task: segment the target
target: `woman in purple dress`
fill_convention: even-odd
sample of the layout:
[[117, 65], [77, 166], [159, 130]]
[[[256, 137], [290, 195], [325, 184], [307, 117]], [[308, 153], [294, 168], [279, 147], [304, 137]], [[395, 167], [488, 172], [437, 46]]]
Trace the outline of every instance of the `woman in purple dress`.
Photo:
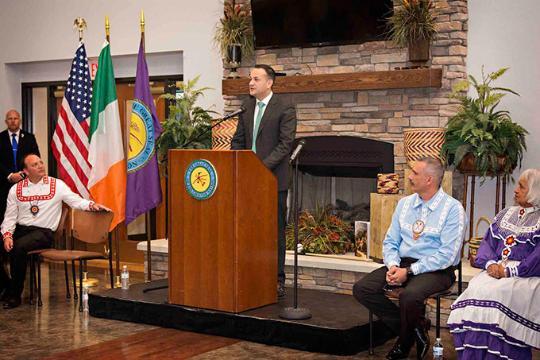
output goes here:
[[540, 169], [527, 169], [521, 176], [514, 192], [515, 206], [504, 209], [498, 214], [485, 235], [478, 251], [475, 266], [486, 269], [471, 280], [468, 287], [454, 303], [448, 321], [448, 325], [453, 336], [457, 353], [460, 359], [531, 359], [531, 348], [540, 348]]

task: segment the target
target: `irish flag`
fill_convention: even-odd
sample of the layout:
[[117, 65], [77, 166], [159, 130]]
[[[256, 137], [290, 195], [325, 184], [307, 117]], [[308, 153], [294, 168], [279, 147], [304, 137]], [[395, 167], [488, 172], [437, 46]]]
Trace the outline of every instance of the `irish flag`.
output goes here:
[[114, 74], [109, 42], [105, 41], [99, 57], [97, 74], [94, 82], [89, 135], [89, 153], [88, 160], [92, 167], [88, 182], [88, 188], [93, 200], [108, 207], [115, 213], [110, 230], [125, 219], [126, 184], [127, 168], [124, 153]]

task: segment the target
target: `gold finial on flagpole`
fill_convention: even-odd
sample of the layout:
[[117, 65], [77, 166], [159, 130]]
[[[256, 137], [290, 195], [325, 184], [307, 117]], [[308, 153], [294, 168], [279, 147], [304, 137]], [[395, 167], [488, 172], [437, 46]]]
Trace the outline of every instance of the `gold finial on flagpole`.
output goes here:
[[87, 24], [84, 18], [80, 17], [78, 17], [74, 20], [73, 27], [75, 31], [76, 29], [79, 33], [79, 41], [82, 41], [83, 37], [83, 33], [85, 29], [86, 31], [87, 25]]
[[105, 19], [105, 25], [106, 39], [109, 43], [110, 41], [110, 27], [109, 18], [107, 15]]
[[143, 10], [141, 10], [140, 21], [141, 33], [144, 33], [145, 31], [145, 25], [144, 14]]

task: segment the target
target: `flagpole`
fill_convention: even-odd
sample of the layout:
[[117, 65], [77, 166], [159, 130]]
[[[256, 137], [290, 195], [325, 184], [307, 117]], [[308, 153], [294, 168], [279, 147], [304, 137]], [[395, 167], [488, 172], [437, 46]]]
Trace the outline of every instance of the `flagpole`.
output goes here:
[[[118, 236], [118, 225], [114, 230], [114, 236], [110, 232], [109, 236], [114, 237], [115, 248], [116, 256], [115, 255], [116, 274], [115, 279], [116, 279], [115, 283], [115, 287], [121, 287], [120, 276], [120, 236]], [[105, 28], [106, 40], [110, 45], [110, 26], [109, 17], [105, 15]]]
[[[80, 44], [83, 40], [83, 35], [84, 31], [87, 27], [86, 20], [82, 17], [77, 17], [74, 21], [73, 26], [76, 31], [78, 31], [78, 38]], [[90, 287], [97, 286], [99, 280], [93, 278], [91, 279], [87, 277], [87, 265], [79, 264], [82, 268], [83, 272], [83, 285], [86, 287]], [[78, 295], [82, 297], [82, 293]]]
[[[151, 227], [150, 210], [145, 214], [146, 222], [147, 244], [147, 280], [148, 282], [152, 281], [152, 274], [151, 255], [152, 257], [151, 248]], [[140, 24], [141, 40], [144, 50], [145, 46], [145, 26], [144, 13], [141, 9], [140, 20]]]
[[106, 39], [109, 43], [110, 45], [110, 27], [109, 18], [107, 15], [105, 18], [105, 27]]
[[77, 29], [79, 34], [79, 41], [80, 43], [83, 39], [83, 33], [87, 26], [85, 19], [81, 17], [77, 17], [74, 21], [73, 27]]

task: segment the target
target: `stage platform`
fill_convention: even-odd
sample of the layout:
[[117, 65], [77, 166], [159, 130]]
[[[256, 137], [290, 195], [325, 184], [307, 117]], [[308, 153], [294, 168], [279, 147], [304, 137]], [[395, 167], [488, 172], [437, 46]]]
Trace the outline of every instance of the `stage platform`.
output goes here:
[[[237, 314], [168, 304], [168, 288], [146, 292], [142, 290], [168, 284], [166, 279], [147, 283], [131, 285], [130, 290], [112, 289], [89, 294], [90, 316], [147, 324], [239, 339], [277, 346], [287, 347], [306, 351], [342, 355], [351, 355], [368, 349], [369, 341], [369, 332], [368, 311], [351, 296], [304, 289], [299, 289], [299, 306], [310, 308], [312, 315], [311, 320], [291, 321], [281, 319], [278, 314], [282, 308], [293, 305], [293, 290], [287, 287], [287, 296], [277, 303]], [[374, 346], [380, 345], [392, 336], [381, 322], [374, 321]]]

